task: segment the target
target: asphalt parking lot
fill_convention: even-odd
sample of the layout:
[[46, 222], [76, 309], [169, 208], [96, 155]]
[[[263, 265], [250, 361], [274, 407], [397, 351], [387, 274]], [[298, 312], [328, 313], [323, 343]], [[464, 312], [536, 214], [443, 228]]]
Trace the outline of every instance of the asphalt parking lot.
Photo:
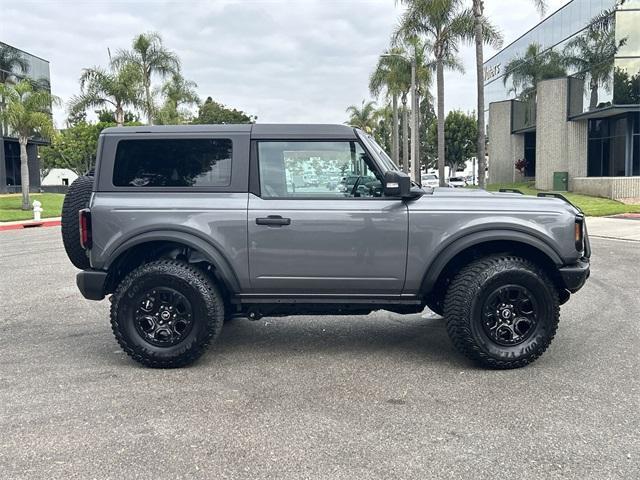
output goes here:
[[311, 478], [315, 479], [434, 478], [532, 478], [640, 479], [640, 243], [593, 238], [592, 276], [586, 287], [563, 307], [560, 328], [552, 346], [534, 365], [516, 371], [487, 371], [476, 368], [455, 352], [446, 335], [443, 320], [430, 314], [403, 316], [380, 311], [365, 317], [308, 317], [234, 321], [226, 325], [220, 340], [194, 367], [178, 370], [143, 369], [121, 352], [110, 331], [107, 302], [86, 302], [75, 288], [75, 270], [66, 259], [56, 226], [37, 230], [0, 232], [0, 478]]

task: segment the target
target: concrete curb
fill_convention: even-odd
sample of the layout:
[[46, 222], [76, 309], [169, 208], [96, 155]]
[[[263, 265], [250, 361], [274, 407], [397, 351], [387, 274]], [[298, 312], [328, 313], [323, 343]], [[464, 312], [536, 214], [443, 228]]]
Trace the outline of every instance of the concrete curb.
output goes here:
[[587, 229], [590, 237], [599, 238], [615, 239], [633, 241], [640, 241], [640, 222], [637, 217], [629, 216], [623, 217], [588, 217], [586, 221]]
[[0, 222], [0, 231], [13, 230], [27, 228], [46, 227], [61, 226], [61, 217], [55, 217], [53, 218], [49, 218], [43, 219], [39, 222], [35, 222], [32, 220], [27, 220], [7, 222]]

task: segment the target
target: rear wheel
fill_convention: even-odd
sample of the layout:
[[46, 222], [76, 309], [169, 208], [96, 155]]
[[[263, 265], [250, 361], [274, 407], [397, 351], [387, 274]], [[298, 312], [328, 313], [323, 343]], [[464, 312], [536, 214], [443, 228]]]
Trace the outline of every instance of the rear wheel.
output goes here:
[[444, 309], [448, 333], [457, 349], [480, 365], [491, 368], [504, 369], [522, 367], [537, 359], [549, 346], [556, 332], [559, 320], [559, 304], [557, 291], [544, 271], [525, 259], [509, 256], [495, 256], [478, 260], [462, 269], [451, 282], [445, 298]]
[[203, 354], [209, 344], [215, 340], [220, 333], [224, 319], [224, 302], [217, 288], [203, 272], [188, 263], [174, 260], [159, 260], [140, 267], [129, 274], [121, 283], [114, 294], [111, 309], [111, 325], [117, 340], [126, 353], [138, 362], [150, 367], [163, 368], [181, 367], [193, 362]]
[[68, 257], [74, 266], [82, 270], [90, 268], [90, 262], [85, 250], [81, 245], [80, 241], [79, 224], [79, 210], [88, 207], [93, 187], [94, 178], [89, 176], [80, 176], [70, 186], [64, 199], [61, 216], [61, 231], [64, 247]]

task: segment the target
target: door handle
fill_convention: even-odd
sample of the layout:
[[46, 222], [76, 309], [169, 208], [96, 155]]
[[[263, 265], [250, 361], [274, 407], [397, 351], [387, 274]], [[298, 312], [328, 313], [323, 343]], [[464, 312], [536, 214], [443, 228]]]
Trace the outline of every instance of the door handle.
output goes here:
[[268, 217], [256, 218], [256, 224], [261, 225], [273, 226], [277, 227], [285, 225], [291, 225], [291, 218], [284, 218], [278, 215], [269, 215]]

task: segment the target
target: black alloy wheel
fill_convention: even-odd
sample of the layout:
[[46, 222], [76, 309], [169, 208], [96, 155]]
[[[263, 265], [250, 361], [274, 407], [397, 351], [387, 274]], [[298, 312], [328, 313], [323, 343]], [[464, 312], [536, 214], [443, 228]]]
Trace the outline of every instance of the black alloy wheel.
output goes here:
[[521, 344], [534, 332], [537, 324], [537, 302], [531, 292], [523, 286], [517, 285], [507, 285], [495, 289], [484, 301], [483, 314], [483, 328], [488, 337], [499, 345], [510, 346]]
[[144, 292], [137, 298], [138, 308], [135, 314], [135, 323], [136, 329], [142, 338], [149, 343], [156, 346], [165, 347], [175, 345], [188, 336], [193, 326], [193, 310], [190, 302], [183, 294], [171, 288], [159, 287]]

